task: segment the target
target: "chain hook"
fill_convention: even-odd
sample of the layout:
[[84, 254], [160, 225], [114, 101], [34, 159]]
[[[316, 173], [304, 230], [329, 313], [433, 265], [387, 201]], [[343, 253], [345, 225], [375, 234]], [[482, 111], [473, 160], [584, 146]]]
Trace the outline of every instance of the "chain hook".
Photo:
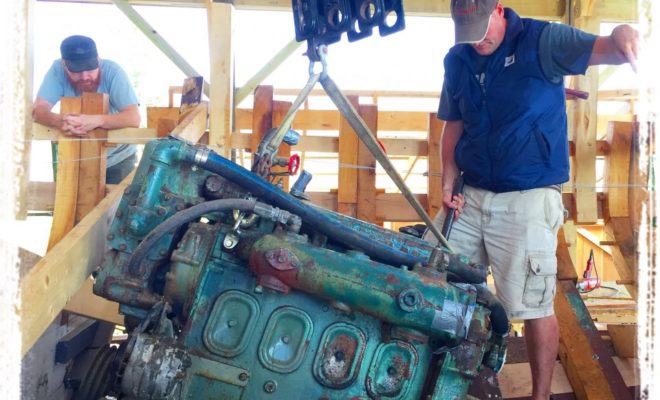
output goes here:
[[316, 74], [315, 67], [316, 63], [320, 61], [322, 69], [319, 73], [321, 77], [327, 76], [327, 69], [326, 56], [328, 51], [328, 47], [324, 44], [319, 44], [315, 49], [316, 54], [319, 61], [313, 60], [315, 59], [310, 58], [309, 71], [309, 75], [312, 76]]

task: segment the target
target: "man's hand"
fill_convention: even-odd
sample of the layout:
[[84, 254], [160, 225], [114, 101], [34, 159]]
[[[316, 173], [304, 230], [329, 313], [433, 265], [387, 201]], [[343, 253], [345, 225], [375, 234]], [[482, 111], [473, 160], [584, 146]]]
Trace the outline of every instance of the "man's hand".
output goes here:
[[102, 115], [69, 114], [67, 114], [62, 117], [62, 131], [69, 135], [84, 137], [88, 136], [89, 131], [93, 130], [99, 127], [103, 124]]
[[463, 194], [461, 193], [457, 195], [452, 196], [452, 191], [450, 190], [448, 191], [444, 191], [443, 196], [443, 203], [448, 210], [453, 209], [455, 210], [454, 219], [458, 220], [463, 208], [465, 204], [465, 199]]
[[638, 51], [638, 43], [639, 35], [637, 31], [629, 25], [624, 24], [615, 27], [610, 36], [599, 36], [596, 38], [588, 64], [591, 65], [619, 65], [628, 62], [636, 73], [637, 69], [636, 66]]
[[616, 26], [612, 32], [611, 37], [615, 45], [621, 56], [625, 58], [628, 61], [635, 72], [637, 71], [636, 63], [638, 56], [638, 43], [639, 35], [637, 31], [629, 25], [623, 23], [623, 25]]

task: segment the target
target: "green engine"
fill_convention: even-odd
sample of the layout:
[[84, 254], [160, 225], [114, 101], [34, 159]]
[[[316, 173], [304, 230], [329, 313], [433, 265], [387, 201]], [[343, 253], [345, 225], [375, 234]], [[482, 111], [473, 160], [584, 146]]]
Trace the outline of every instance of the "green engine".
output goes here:
[[131, 334], [119, 347], [108, 347], [90, 367], [95, 384], [82, 383], [77, 397], [95, 399], [105, 395], [128, 399], [464, 399], [471, 381], [484, 365], [498, 372], [504, 361], [508, 322], [502, 308], [484, 286], [486, 268], [413, 236], [395, 232], [316, 207], [278, 188], [259, 176], [204, 148], [172, 138], [148, 143], [132, 184], [126, 188], [108, 235], [109, 251], [96, 274], [94, 293], [119, 303]]

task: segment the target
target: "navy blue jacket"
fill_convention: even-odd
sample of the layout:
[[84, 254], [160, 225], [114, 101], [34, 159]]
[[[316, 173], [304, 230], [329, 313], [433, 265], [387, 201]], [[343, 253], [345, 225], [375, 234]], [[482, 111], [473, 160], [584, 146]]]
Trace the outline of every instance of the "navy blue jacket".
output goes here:
[[459, 169], [463, 171], [466, 184], [496, 192], [504, 192], [537, 188], [565, 182], [569, 179], [568, 145], [564, 85], [551, 83], [544, 75], [539, 63], [538, 50], [539, 37], [547, 22], [521, 18], [511, 10], [506, 9], [507, 25], [505, 38], [496, 51], [486, 59], [484, 87], [479, 83], [478, 54], [468, 45], [458, 45], [453, 47], [445, 58], [445, 79], [449, 79], [449, 90], [460, 111], [465, 126], [455, 150], [455, 159]]

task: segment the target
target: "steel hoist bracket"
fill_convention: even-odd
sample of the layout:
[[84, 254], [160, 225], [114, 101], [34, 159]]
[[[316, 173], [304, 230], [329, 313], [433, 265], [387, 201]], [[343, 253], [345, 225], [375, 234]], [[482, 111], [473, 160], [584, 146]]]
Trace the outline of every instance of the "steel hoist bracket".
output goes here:
[[318, 53], [315, 49], [324, 44], [326, 45], [340, 41], [343, 33], [347, 33], [348, 40], [352, 42], [362, 39], [371, 35], [374, 27], [378, 27], [380, 36], [385, 36], [399, 31], [405, 28], [404, 13], [402, 0], [292, 0], [296, 40], [300, 42], [306, 40], [308, 44], [307, 55], [312, 61], [321, 61], [317, 57]]

